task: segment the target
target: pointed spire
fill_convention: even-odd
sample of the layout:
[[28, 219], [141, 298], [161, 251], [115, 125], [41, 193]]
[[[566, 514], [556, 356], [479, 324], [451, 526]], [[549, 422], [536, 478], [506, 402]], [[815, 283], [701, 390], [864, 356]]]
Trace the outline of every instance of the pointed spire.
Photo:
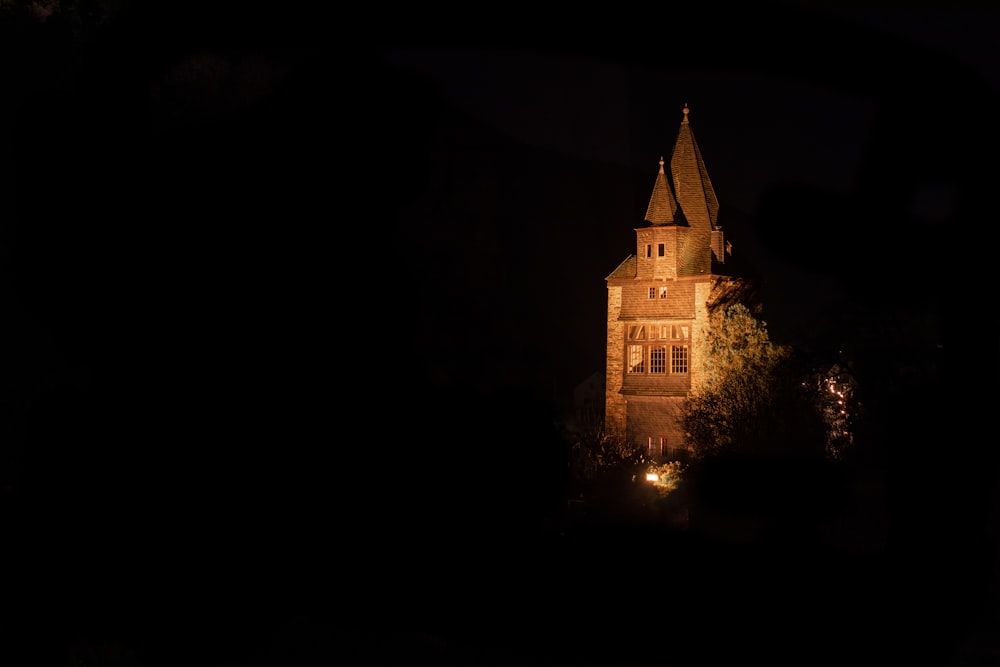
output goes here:
[[671, 160], [671, 173], [673, 177], [677, 202], [692, 230], [692, 234], [686, 247], [683, 271], [688, 274], [706, 273], [711, 269], [709, 247], [712, 231], [717, 229], [719, 204], [689, 121], [689, 109], [686, 102], [683, 109], [683, 117]]
[[719, 205], [705, 165], [689, 121], [690, 110], [686, 102], [683, 109], [683, 118], [672, 156], [671, 169], [674, 179], [674, 188], [680, 205], [689, 216], [695, 209], [706, 211], [713, 228], [717, 226], [717, 217]]
[[659, 169], [654, 184], [653, 190], [644, 219], [651, 224], [658, 225], [671, 224], [675, 223], [674, 214], [677, 208], [677, 203], [667, 181], [664, 169], [664, 159], [661, 155], [659, 162]]

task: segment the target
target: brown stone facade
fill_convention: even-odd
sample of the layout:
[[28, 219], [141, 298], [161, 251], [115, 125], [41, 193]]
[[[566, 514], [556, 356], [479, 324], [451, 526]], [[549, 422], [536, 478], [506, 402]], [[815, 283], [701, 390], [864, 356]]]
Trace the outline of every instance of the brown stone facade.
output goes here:
[[628, 440], [645, 445], [648, 457], [657, 460], [671, 460], [683, 457], [687, 449], [683, 426], [683, 410], [685, 398], [681, 396], [625, 396]]
[[[608, 279], [607, 359], [605, 423], [608, 430], [647, 446], [655, 459], [661, 451], [673, 455], [687, 447], [681, 418], [686, 397], [703, 381], [704, 354], [701, 343], [707, 334], [708, 320], [708, 302], [714, 285], [723, 278], [714, 274], [691, 279], [657, 281]], [[642, 369], [630, 368], [630, 349], [642, 347]], [[676, 347], [685, 350], [687, 362], [683, 369], [672, 368], [676, 361], [671, 353]], [[650, 366], [655, 349], [663, 356], [663, 372], [654, 372]], [[667, 297], [660, 298], [660, 290], [665, 288]]]
[[717, 270], [724, 262], [729, 247], [717, 222], [718, 203], [689, 124], [686, 107], [671, 162], [672, 179], [667, 176], [662, 158], [643, 226], [635, 228], [636, 252], [628, 257], [606, 278], [608, 297], [607, 320], [605, 427], [608, 432], [623, 436], [645, 448], [649, 456], [656, 460], [682, 459], [688, 448], [682, 421], [686, 399], [704, 381], [704, 342], [709, 324], [708, 303], [716, 283], [730, 279]]

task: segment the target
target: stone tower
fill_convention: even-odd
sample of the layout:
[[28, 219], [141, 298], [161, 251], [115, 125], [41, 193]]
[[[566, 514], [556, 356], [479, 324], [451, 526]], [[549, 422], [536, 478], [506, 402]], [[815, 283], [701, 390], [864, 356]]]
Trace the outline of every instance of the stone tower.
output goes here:
[[642, 226], [636, 227], [636, 252], [628, 256], [606, 279], [608, 293], [605, 420], [606, 430], [642, 444], [653, 459], [666, 460], [685, 457], [688, 448], [681, 420], [686, 397], [701, 381], [703, 360], [694, 342], [703, 336], [708, 323], [708, 300], [717, 282], [728, 279], [722, 269], [728, 250], [718, 218], [719, 204], [688, 118], [689, 110], [686, 105], [669, 165], [669, 179], [662, 157]]

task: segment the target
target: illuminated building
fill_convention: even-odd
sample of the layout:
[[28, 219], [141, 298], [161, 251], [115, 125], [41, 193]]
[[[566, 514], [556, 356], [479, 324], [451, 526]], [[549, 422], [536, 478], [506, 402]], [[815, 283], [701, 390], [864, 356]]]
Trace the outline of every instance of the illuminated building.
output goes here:
[[688, 394], [702, 382], [702, 355], [695, 344], [708, 324], [708, 303], [718, 283], [730, 281], [722, 266], [730, 250], [719, 222], [719, 205], [685, 108], [669, 165], [661, 159], [643, 225], [636, 228], [636, 249], [608, 277], [605, 425], [608, 432], [622, 434], [646, 447], [651, 457], [661, 460], [683, 457], [687, 450], [682, 421], [683, 407]]

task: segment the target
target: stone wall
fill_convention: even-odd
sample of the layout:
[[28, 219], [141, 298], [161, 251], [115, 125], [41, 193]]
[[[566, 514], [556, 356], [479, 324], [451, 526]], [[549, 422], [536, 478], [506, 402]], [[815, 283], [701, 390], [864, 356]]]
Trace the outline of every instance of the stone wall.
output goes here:
[[659, 459], [659, 438], [664, 438], [664, 448], [662, 458], [669, 458], [679, 450], [687, 450], [687, 445], [683, 425], [683, 410], [685, 397], [666, 397], [628, 396], [627, 403], [628, 438], [634, 442], [647, 443], [649, 438], [653, 438], [654, 448], [653, 456]]
[[606, 367], [606, 397], [605, 428], [607, 432], [624, 434], [626, 422], [625, 399], [620, 393], [624, 375], [624, 323], [619, 321], [622, 298], [622, 287], [609, 285], [608, 291]]

